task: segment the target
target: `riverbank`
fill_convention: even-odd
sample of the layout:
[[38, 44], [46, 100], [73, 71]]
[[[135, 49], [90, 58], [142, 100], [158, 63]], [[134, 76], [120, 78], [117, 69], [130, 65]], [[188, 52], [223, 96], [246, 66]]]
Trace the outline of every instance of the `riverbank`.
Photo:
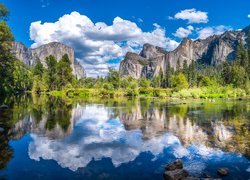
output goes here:
[[91, 97], [142, 97], [148, 97], [182, 99], [212, 99], [233, 98], [237, 98], [241, 99], [249, 97], [249, 92], [243, 89], [238, 88], [234, 88], [230, 86], [223, 87], [209, 87], [197, 88], [183, 89], [179, 91], [175, 91], [174, 89], [166, 88], [168, 89], [160, 88], [147, 88], [125, 89], [120, 88], [116, 90], [109, 90], [101, 88], [102, 89], [94, 88], [72, 88], [64, 90], [58, 91], [52, 91], [47, 93], [52, 96], [71, 97], [76, 97], [80, 98]]

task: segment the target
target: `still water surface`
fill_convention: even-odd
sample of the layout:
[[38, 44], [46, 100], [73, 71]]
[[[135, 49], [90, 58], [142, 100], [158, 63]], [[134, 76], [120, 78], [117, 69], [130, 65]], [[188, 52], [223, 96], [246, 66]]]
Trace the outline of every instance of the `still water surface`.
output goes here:
[[208, 173], [214, 178], [218, 177], [216, 170], [221, 167], [226, 167], [230, 169], [230, 175], [223, 179], [240, 179], [245, 180], [250, 178], [250, 101], [217, 101], [212, 103], [207, 101], [179, 102], [151, 99], [143, 99], [99, 100], [95, 99], [81, 100], [76, 100], [46, 97], [20, 97], [5, 99], [0, 103], [10, 104], [10, 110], [0, 110], [0, 127], [4, 129], [0, 134], [0, 179], [49, 179], [162, 179], [164, 165], [177, 159], [182, 159], [185, 167], [193, 176], [202, 177], [204, 172]]

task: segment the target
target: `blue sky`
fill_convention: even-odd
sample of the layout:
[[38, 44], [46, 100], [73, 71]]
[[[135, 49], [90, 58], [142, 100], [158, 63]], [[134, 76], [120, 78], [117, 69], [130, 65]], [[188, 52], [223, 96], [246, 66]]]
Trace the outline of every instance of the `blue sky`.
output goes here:
[[236, 30], [244, 27], [250, 24], [250, 4], [249, 0], [145, 0], [53, 0], [1, 0], [7, 6], [11, 13], [9, 23], [14, 34], [16, 41], [20, 41], [29, 47], [36, 47], [52, 41], [59, 41], [73, 47], [76, 52], [76, 58], [84, 65], [87, 70], [87, 74], [91, 76], [104, 75], [107, 71], [108, 67], [118, 67], [119, 62], [127, 51], [133, 51], [138, 52], [143, 44], [147, 42], [171, 50], [176, 47], [183, 37], [188, 37], [193, 39], [200, 38], [205, 38], [210, 35], [223, 33], [225, 30], [232, 29]]

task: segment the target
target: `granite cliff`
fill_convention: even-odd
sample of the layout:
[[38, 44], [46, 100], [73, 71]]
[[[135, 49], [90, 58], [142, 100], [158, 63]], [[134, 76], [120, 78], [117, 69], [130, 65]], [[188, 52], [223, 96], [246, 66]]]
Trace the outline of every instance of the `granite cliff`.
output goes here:
[[55, 56], [57, 60], [60, 60], [64, 54], [68, 54], [71, 64], [73, 70], [73, 74], [79, 79], [85, 77], [86, 75], [85, 71], [82, 65], [75, 59], [74, 54], [74, 50], [70, 47], [58, 42], [52, 42], [41, 46], [37, 48], [27, 48], [26, 46], [19, 42], [15, 42], [13, 45], [12, 53], [17, 59], [30, 66], [34, 66], [39, 59], [46, 68], [46, 64], [45, 59], [50, 55], [51, 55]]
[[122, 76], [131, 76], [135, 78], [145, 77], [150, 79], [153, 77], [158, 75], [161, 70], [165, 73], [167, 64], [169, 63], [171, 67], [176, 68], [177, 62], [179, 61], [181, 66], [186, 59], [188, 65], [192, 62], [192, 60], [215, 66], [220, 64], [228, 60], [235, 60], [237, 46], [240, 42], [244, 42], [250, 29], [250, 25], [244, 29], [240, 31], [227, 31], [220, 35], [214, 35], [209, 37], [205, 39], [192, 40], [185, 38], [182, 41], [176, 49], [172, 51], [166, 51], [165, 49], [148, 44], [145, 44], [140, 54], [139, 55], [134, 53], [128, 52], [125, 57], [124, 61], [121, 61], [119, 71]]

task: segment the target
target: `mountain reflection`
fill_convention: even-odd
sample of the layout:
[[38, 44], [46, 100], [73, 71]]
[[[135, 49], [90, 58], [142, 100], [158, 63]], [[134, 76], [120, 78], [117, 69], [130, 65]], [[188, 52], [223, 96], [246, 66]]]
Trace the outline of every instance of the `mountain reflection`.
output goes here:
[[[117, 167], [124, 163], [134, 161], [142, 152], [150, 152], [156, 159], [164, 153], [164, 149], [171, 148], [171, 152], [175, 158], [181, 158], [186, 157], [193, 159], [199, 157], [200, 161], [197, 161], [197, 165], [189, 168], [197, 169], [199, 166], [201, 171], [205, 168], [202, 159], [207, 158], [212, 155], [219, 157], [226, 151], [241, 153], [248, 157], [250, 156], [249, 145], [250, 141], [249, 130], [249, 103], [229, 102], [225, 104], [221, 102], [217, 104], [205, 103], [191, 103], [183, 104], [162, 102], [155, 100], [136, 99], [132, 100], [127, 100], [91, 101], [86, 100], [81, 102], [58, 98], [38, 97], [33, 97], [32, 101], [19, 103], [19, 105], [15, 102], [13, 106], [12, 114], [20, 114], [17, 118], [13, 119], [13, 123], [8, 129], [8, 139], [18, 139], [22, 137], [26, 134], [30, 134], [32, 140], [29, 145], [28, 152], [30, 158], [37, 161], [43, 160], [55, 160], [61, 167], [68, 168], [74, 171], [80, 168], [84, 168], [93, 160], [100, 160], [103, 158], [110, 158], [114, 166]], [[4, 158], [7, 162], [12, 155], [8, 143], [0, 147], [1, 156], [5, 151], [9, 151], [9, 157]], [[21, 107], [22, 103], [27, 104]]]

